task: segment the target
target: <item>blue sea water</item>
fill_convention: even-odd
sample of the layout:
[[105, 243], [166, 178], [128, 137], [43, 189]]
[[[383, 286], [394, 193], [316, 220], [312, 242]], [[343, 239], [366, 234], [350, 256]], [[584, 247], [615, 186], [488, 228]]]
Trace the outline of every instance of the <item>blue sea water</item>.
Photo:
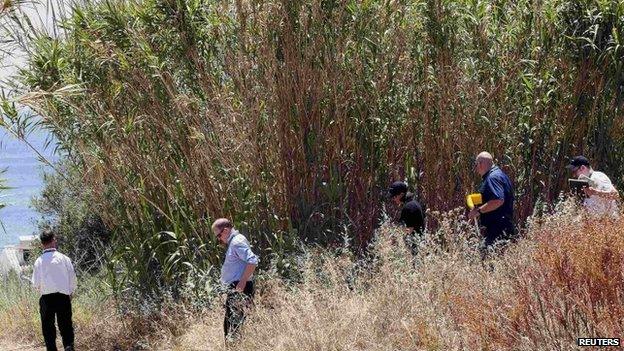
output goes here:
[[[19, 236], [36, 234], [37, 227], [36, 222], [41, 216], [30, 205], [32, 198], [40, 194], [43, 187], [43, 171], [50, 171], [49, 167], [44, 165], [33, 150], [23, 142], [15, 138], [4, 130], [0, 130], [0, 169], [7, 169], [1, 177], [5, 179], [7, 184], [11, 189], [0, 191], [0, 202], [7, 206], [0, 210], [0, 220], [6, 230], [0, 229], [0, 247], [9, 244], [17, 244]], [[44, 131], [39, 130], [30, 134], [27, 139], [47, 160], [54, 161], [59, 158], [53, 152], [54, 144], [45, 149], [46, 140], [49, 135]]]

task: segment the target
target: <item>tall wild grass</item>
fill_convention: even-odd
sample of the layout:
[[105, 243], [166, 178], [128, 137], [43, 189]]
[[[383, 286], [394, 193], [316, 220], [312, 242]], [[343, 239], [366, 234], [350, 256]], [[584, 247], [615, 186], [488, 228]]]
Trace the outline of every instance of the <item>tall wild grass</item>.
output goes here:
[[[555, 215], [532, 219], [527, 237], [512, 244], [485, 264], [480, 261], [477, 242], [470, 234], [469, 224], [456, 219], [455, 214], [440, 216], [441, 228], [435, 235], [428, 234], [420, 244], [420, 255], [414, 260], [399, 231], [386, 227], [381, 229], [373, 252], [375, 257], [366, 270], [360, 270], [356, 280], [345, 279], [354, 271], [351, 259], [343, 254], [314, 253], [307, 259], [304, 282], [294, 288], [275, 279], [265, 282], [237, 347], [244, 349], [277, 350], [528, 350], [579, 350], [576, 345], [578, 337], [616, 337], [624, 332], [624, 296], [621, 288], [624, 283], [624, 244], [621, 219], [603, 222], [588, 218], [567, 204], [561, 206]], [[194, 326], [174, 344], [173, 350], [223, 350], [217, 314]], [[443, 250], [440, 246], [440, 237], [449, 244]]]
[[69, 157], [83, 173], [83, 183], [94, 195], [93, 207], [115, 234], [115, 254], [109, 265], [116, 291], [158, 291], [159, 287], [204, 286], [220, 256], [206, 224], [216, 217], [231, 217], [262, 251], [263, 265], [273, 260], [277, 271], [285, 272], [295, 263], [287, 253], [298, 249], [298, 240], [329, 245], [347, 239], [356, 250], [366, 248], [382, 215], [381, 192], [392, 179], [408, 179], [428, 208], [440, 211], [454, 209], [477, 183], [471, 162], [478, 151], [491, 150], [516, 184], [518, 222], [528, 217], [537, 202], [551, 203], [563, 189], [567, 175], [563, 168], [569, 155], [585, 153], [620, 185], [623, 168], [622, 61], [622, 4], [614, 1], [530, 1], [432, 0], [310, 1], [110, 0], [62, 4], [54, 34], [31, 27], [19, 2], [3, 9], [2, 25], [12, 45], [26, 53], [27, 62], [2, 106], [6, 124], [18, 128], [29, 124], [17, 111], [24, 104], [43, 117], [42, 125], [52, 131]]
[[[404, 243], [401, 231], [387, 225], [378, 230], [367, 261], [356, 261], [349, 250], [307, 250], [302, 260], [301, 281], [295, 284], [273, 274], [260, 275], [255, 302], [236, 345], [237, 349], [278, 350], [531, 350], [577, 350], [576, 339], [580, 337], [619, 337], [624, 331], [624, 296], [621, 289], [624, 282], [624, 219], [599, 222], [566, 204], [559, 207], [556, 214], [531, 218], [527, 237], [508, 246], [485, 263], [481, 262], [478, 244], [470, 225], [452, 212], [436, 216], [441, 224], [438, 231], [426, 234], [419, 244], [419, 255], [414, 257]], [[162, 350], [225, 350], [222, 331], [223, 308], [218, 302], [196, 314], [171, 300], [156, 318], [145, 318], [135, 314], [120, 314], [114, 307], [93, 298], [105, 294], [103, 289], [98, 295], [79, 293], [75, 304], [78, 347], [91, 350], [109, 350], [114, 347]], [[26, 314], [20, 304], [5, 305], [0, 294], [0, 320], [12, 313], [8, 331], [16, 324], [24, 326], [11, 335], [14, 341], [19, 335], [27, 342], [41, 342], [36, 325], [36, 308]]]

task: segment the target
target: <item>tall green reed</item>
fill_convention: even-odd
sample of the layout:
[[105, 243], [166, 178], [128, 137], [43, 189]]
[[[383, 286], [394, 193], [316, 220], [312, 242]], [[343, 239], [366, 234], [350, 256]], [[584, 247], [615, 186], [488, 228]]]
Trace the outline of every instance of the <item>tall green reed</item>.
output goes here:
[[[120, 291], [128, 287], [147, 291], [184, 284], [188, 276], [213, 274], [210, 267], [220, 261], [216, 240], [210, 236], [209, 222], [219, 216], [231, 217], [260, 249], [284, 271], [293, 263], [287, 253], [297, 250], [297, 240], [325, 245], [337, 244], [346, 233], [357, 250], [365, 248], [381, 215], [382, 191], [392, 179], [407, 179], [428, 208], [445, 211], [461, 205], [464, 194], [474, 189], [477, 180], [471, 165], [475, 154], [484, 149], [492, 151], [517, 185], [517, 221], [525, 219], [538, 201], [553, 202], [565, 185], [564, 163], [571, 154], [586, 153], [621, 184], [621, 92], [620, 5], [588, 1], [414, 1], [238, 1], [232, 2], [151, 0], [142, 2], [111, 0], [77, 5], [63, 20], [61, 36], [29, 33], [23, 41], [29, 65], [21, 72], [13, 101], [29, 106], [44, 117], [42, 124], [56, 133], [62, 145], [83, 167], [85, 185], [92, 190], [106, 222], [116, 232], [116, 259], [110, 264]], [[5, 25], [18, 32], [13, 18]]]

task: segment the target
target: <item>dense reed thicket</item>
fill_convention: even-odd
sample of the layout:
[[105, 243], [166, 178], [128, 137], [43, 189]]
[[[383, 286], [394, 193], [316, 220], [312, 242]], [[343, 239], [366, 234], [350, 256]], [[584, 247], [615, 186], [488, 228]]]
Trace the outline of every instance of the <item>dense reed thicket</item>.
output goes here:
[[[24, 20], [16, 7], [4, 21], [27, 54], [28, 64], [20, 73], [16, 103], [28, 106], [44, 118], [43, 125], [53, 131], [69, 156], [82, 170], [84, 183], [94, 194], [93, 206], [115, 234], [117, 251], [111, 267], [117, 286], [149, 291], [160, 287], [189, 285], [188, 277], [207, 277], [218, 257], [206, 223], [218, 216], [230, 216], [262, 250], [265, 264], [272, 259], [281, 271], [291, 264], [283, 253], [295, 250], [298, 240], [324, 244], [337, 242], [344, 232], [355, 248], [362, 248], [370, 239], [382, 213], [381, 192], [392, 179], [408, 179], [429, 209], [448, 210], [461, 205], [464, 194], [474, 188], [476, 177], [471, 166], [474, 155], [483, 149], [492, 151], [517, 185], [517, 220], [526, 219], [538, 201], [552, 202], [564, 187], [566, 157], [581, 152], [591, 157], [599, 168], [613, 175], [623, 174], [624, 140], [621, 106], [624, 78], [621, 42], [624, 6], [617, 1], [482, 1], [478, 0], [366, 1], [238, 1], [110, 0], [77, 4], [64, 20], [59, 35], [19, 34]], [[6, 102], [2, 112], [15, 122], [19, 118], [13, 104]]]

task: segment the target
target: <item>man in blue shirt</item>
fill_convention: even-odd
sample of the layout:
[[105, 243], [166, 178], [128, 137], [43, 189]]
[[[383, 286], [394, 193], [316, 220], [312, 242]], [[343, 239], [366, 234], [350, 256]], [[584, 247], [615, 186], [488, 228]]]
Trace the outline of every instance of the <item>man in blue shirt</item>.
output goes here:
[[493, 164], [493, 158], [491, 154], [487, 152], [482, 152], [477, 157], [475, 163], [475, 169], [478, 174], [482, 176], [482, 182], [478, 192], [482, 194], [483, 205], [475, 207], [469, 214], [469, 220], [480, 218], [481, 227], [485, 227], [484, 244], [485, 248], [488, 248], [500, 240], [509, 239], [514, 236], [513, 213], [514, 192], [512, 183], [508, 176], [498, 167]]
[[225, 305], [224, 332], [226, 341], [231, 341], [238, 333], [245, 319], [245, 310], [252, 300], [254, 293], [253, 275], [258, 263], [258, 256], [252, 252], [249, 243], [246, 238], [235, 229], [230, 220], [223, 218], [216, 220], [212, 225], [212, 231], [221, 244], [226, 247], [225, 259], [221, 271], [221, 283], [229, 289]]

